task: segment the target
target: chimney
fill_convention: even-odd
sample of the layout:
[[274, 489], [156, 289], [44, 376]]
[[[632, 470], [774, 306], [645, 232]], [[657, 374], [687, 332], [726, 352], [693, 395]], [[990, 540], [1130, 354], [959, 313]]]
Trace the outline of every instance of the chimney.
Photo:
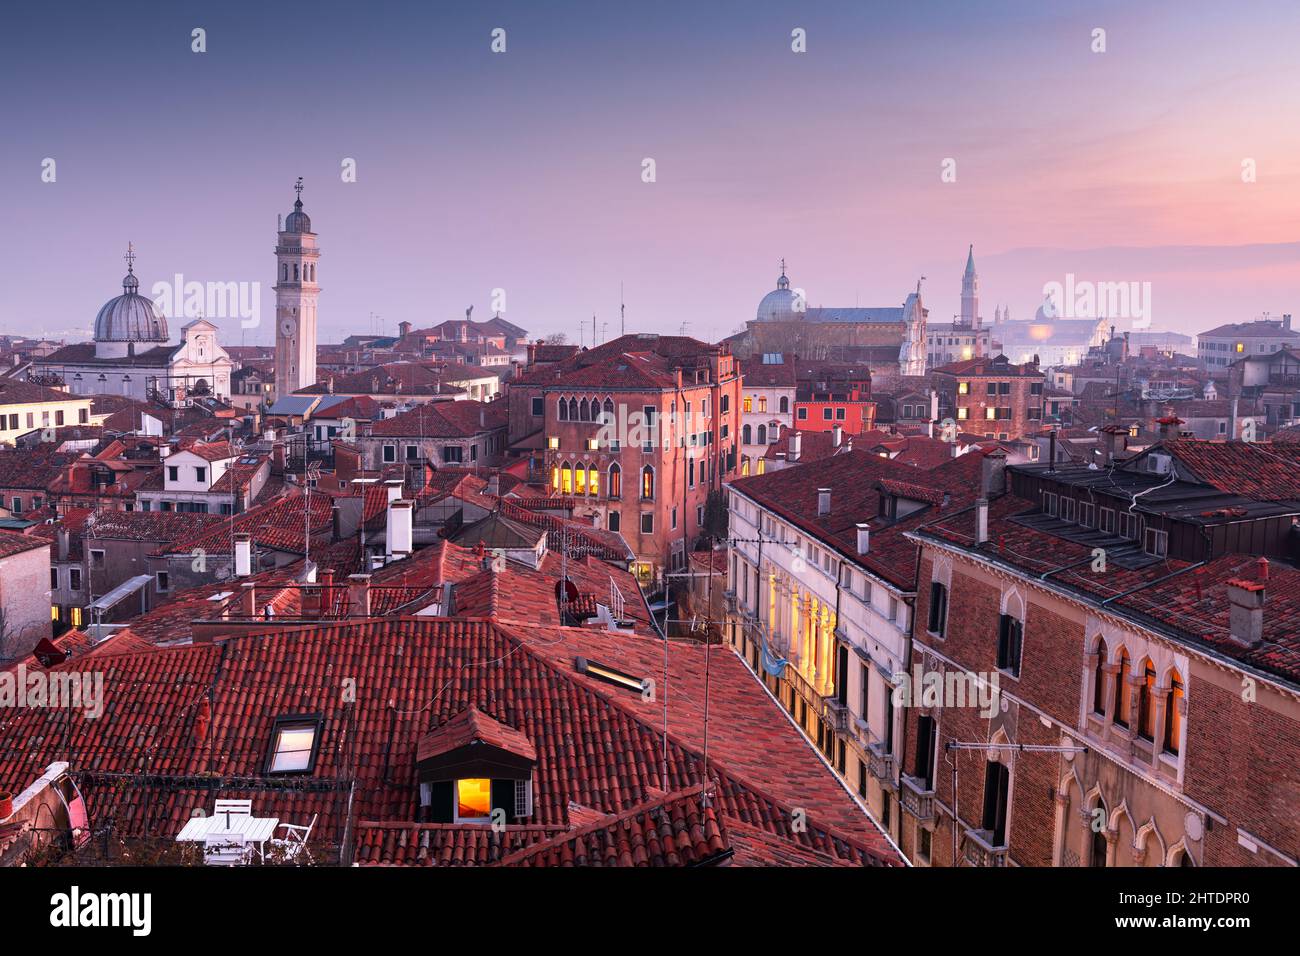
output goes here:
[[1284, 313], [1282, 317], [1282, 329], [1288, 331], [1292, 329], [1292, 315], [1289, 313]]
[[981, 465], [981, 494], [986, 498], [992, 495], [999, 494], [1005, 490], [1006, 453], [1000, 448], [995, 448], [984, 455]]
[[414, 502], [406, 499], [391, 501], [388, 507], [386, 538], [386, 554], [389, 560], [396, 560], [407, 556], [413, 552], [413, 524]]
[[498, 471], [495, 471], [488, 476], [487, 485], [485, 490], [486, 494], [495, 497], [500, 495], [500, 475]]
[[802, 437], [801, 433], [797, 431], [793, 431], [790, 436], [789, 445], [789, 451], [787, 457], [787, 461], [798, 461], [801, 454], [801, 445]]
[[1261, 557], [1258, 562], [1259, 571], [1256, 580], [1234, 579], [1227, 582], [1227, 593], [1230, 614], [1229, 621], [1231, 639], [1247, 648], [1257, 647], [1263, 640], [1263, 609], [1265, 604], [1268, 569], [1267, 559]]
[[251, 618], [256, 616], [257, 612], [256, 593], [256, 584], [252, 581], [241, 583], [240, 602], [240, 611], [243, 616]]
[[275, 441], [272, 445], [272, 465], [273, 471], [280, 473], [284, 473], [286, 462], [286, 453], [283, 441]]
[[834, 424], [832, 431], [832, 447], [836, 448], [840, 448], [843, 438], [843, 428], [838, 424]]
[[819, 516], [830, 515], [831, 505], [831, 489], [827, 488], [818, 488], [818, 499], [817, 512]]
[[400, 336], [404, 338], [411, 332], [411, 323], [408, 321], [403, 321], [398, 324]]
[[319, 579], [321, 583], [319, 611], [321, 617], [332, 616], [334, 596], [334, 571], [330, 569], [322, 569], [319, 574]]
[[987, 498], [982, 497], [977, 500], [976, 505], [975, 517], [976, 521], [975, 545], [982, 545], [988, 541], [988, 518], [989, 502]]
[[1240, 435], [1239, 421], [1238, 417], [1239, 405], [1239, 400], [1236, 396], [1231, 399], [1230, 412], [1231, 418], [1228, 431], [1230, 440], [1237, 440]]
[[252, 548], [251, 533], [235, 533], [234, 538], [234, 555], [235, 577], [239, 578], [251, 576], [252, 571]]
[[70, 540], [70, 535], [68, 529], [63, 526], [59, 526], [56, 531], [56, 538], [57, 542], [56, 547], [57, 560], [62, 561], [67, 561], [69, 556]]
[[398, 500], [402, 497], [403, 483], [402, 479], [387, 479], [384, 483], [387, 493], [387, 503], [390, 504]]
[[1056, 450], [1057, 448], [1057, 431], [1053, 428], [1049, 434], [1049, 449], [1048, 472], [1055, 472], [1055, 466], [1057, 458]]
[[370, 584], [371, 574], [353, 574], [348, 577], [348, 610], [351, 617], [370, 617]]
[[856, 523], [857, 545], [857, 554], [862, 555], [869, 553], [870, 533], [870, 528], [868, 523]]

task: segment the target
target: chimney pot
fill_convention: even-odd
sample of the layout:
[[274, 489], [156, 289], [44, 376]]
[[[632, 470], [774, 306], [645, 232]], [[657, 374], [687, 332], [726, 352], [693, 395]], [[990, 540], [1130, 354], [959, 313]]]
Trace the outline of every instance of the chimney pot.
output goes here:
[[861, 555], [869, 553], [870, 535], [870, 528], [868, 523], [856, 523], [857, 541], [857, 553]]
[[349, 614], [354, 617], [370, 617], [370, 584], [371, 574], [351, 574], [348, 579], [348, 590]]
[[252, 534], [242, 532], [234, 534], [234, 572], [236, 577], [249, 577], [252, 572]]

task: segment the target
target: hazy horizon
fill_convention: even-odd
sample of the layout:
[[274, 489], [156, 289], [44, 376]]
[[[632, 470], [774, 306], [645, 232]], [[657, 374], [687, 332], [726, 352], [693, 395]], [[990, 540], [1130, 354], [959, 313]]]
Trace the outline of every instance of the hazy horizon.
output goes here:
[[[142, 292], [159, 282], [260, 283], [261, 326], [214, 318], [227, 344], [272, 342], [275, 218], [291, 211], [297, 176], [321, 246], [320, 342], [375, 330], [491, 315], [494, 290], [506, 290], [506, 318], [538, 336], [558, 332], [589, 342], [593, 312], [606, 338], [618, 334], [621, 283], [629, 331], [681, 331], [712, 341], [740, 329], [777, 278], [781, 259], [811, 306], [899, 306], [920, 278], [933, 322], [956, 314], [967, 246], [974, 243], [986, 322], [1000, 304], [1029, 319], [1049, 281], [1151, 282], [1154, 327], [1193, 334], [1219, 324], [1296, 311], [1300, 236], [1289, 215], [1300, 192], [1300, 133], [1287, 122], [1300, 73], [1287, 42], [1300, 17], [1294, 4], [1113, 3], [1007, 3], [821, 4], [810, 10], [769, 2], [615, 8], [594, 4], [319, 4], [305, 9], [245, 3], [73, 5], [57, 19], [31, 7], [9, 13], [0, 65], [7, 135], [0, 157], [0, 204], [6, 225], [0, 259], [0, 333], [86, 338], [99, 306], [120, 291], [127, 241], [134, 242]], [[193, 28], [206, 30], [206, 53], [191, 52]], [[491, 52], [493, 29], [506, 30], [506, 53]], [[805, 29], [807, 53], [791, 51], [793, 29]], [[1093, 29], [1105, 29], [1106, 52], [1093, 52]], [[656, 182], [641, 181], [645, 158], [655, 160]], [[341, 179], [344, 160], [356, 160], [356, 182]], [[956, 182], [941, 181], [947, 158], [956, 160]], [[46, 158], [56, 161], [56, 181], [41, 180]], [[173, 340], [185, 318], [169, 313]]]

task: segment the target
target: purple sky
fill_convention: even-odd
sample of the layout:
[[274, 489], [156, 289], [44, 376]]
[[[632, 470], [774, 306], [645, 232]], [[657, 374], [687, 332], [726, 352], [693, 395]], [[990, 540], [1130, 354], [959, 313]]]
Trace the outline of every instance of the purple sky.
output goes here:
[[[270, 341], [276, 216], [290, 211], [297, 175], [321, 242], [321, 341], [407, 319], [418, 326], [489, 310], [493, 288], [506, 289], [506, 317], [538, 334], [589, 328], [593, 312], [617, 334], [620, 280], [625, 284], [629, 330], [678, 331], [713, 339], [739, 329], [775, 282], [781, 257], [812, 305], [899, 305], [921, 275], [932, 319], [955, 314], [967, 244], [974, 242], [986, 319], [1000, 301], [1029, 318], [1047, 281], [1150, 281], [1155, 325], [1185, 331], [1296, 309], [1300, 152], [1295, 119], [1300, 11], [1295, 3], [1181, 3], [1013, 2], [888, 4], [755, 2], [620, 4], [97, 3], [55, 14], [29, 4], [8, 12], [0, 68], [6, 146], [0, 152], [0, 331], [84, 337], [100, 304], [119, 291], [126, 241], [135, 241], [143, 290], [180, 272], [190, 281], [262, 282], [262, 327], [220, 321], [227, 343]], [[507, 29], [507, 53], [489, 51], [492, 28]], [[192, 28], [206, 28], [208, 53], [191, 53]], [[357, 160], [358, 182], [341, 182], [343, 158]], [[807, 53], [791, 52], [793, 28], [807, 30]], [[1106, 53], [1091, 52], [1093, 27], [1106, 29]], [[941, 182], [941, 161], [956, 159], [957, 182]], [[657, 182], [640, 181], [644, 157], [656, 160]], [[40, 181], [44, 158], [57, 161], [57, 182]], [[1244, 159], [1254, 160], [1257, 182], [1242, 183]]]

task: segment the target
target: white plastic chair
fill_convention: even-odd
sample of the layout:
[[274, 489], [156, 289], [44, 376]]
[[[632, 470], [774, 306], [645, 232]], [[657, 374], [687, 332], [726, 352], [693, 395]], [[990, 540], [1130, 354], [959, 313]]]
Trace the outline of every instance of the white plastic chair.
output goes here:
[[306, 853], [308, 861], [312, 860], [309, 853], [306, 849], [306, 845], [319, 815], [314, 814], [309, 824], [305, 826], [282, 823], [279, 826], [287, 831], [287, 835], [282, 838], [277, 838], [270, 841], [277, 858], [287, 863], [294, 863], [300, 854]]

